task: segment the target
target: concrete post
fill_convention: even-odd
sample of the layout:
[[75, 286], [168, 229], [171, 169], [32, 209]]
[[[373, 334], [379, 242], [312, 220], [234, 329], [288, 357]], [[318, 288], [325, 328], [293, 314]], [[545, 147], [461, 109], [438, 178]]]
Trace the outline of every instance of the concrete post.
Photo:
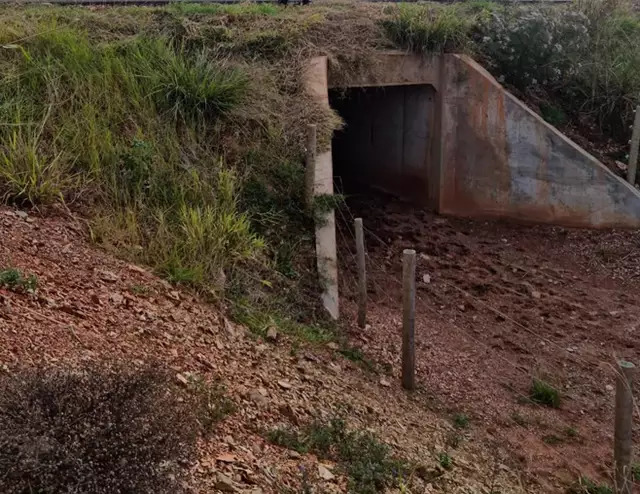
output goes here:
[[315, 175], [317, 143], [317, 128], [315, 124], [309, 124], [307, 127], [306, 146], [305, 169], [305, 196], [306, 206], [309, 211], [313, 207]]
[[359, 328], [364, 328], [366, 324], [367, 300], [366, 266], [365, 257], [363, 222], [362, 218], [355, 218], [355, 230], [357, 257], [358, 281], [358, 315], [357, 320]]
[[416, 254], [415, 250], [407, 249], [403, 253], [403, 334], [402, 357], [402, 383], [404, 388], [408, 390], [415, 390], [415, 339], [414, 335], [415, 327], [415, 282]]
[[627, 173], [627, 181], [634, 186], [636, 178], [638, 156], [638, 152], [640, 143], [640, 106], [638, 106], [635, 111], [635, 117], [633, 126], [632, 137], [630, 143], [629, 159]]
[[616, 383], [615, 416], [614, 443], [615, 486], [617, 494], [631, 494], [632, 490], [631, 462], [632, 448], [633, 403], [632, 388], [633, 376], [635, 372], [635, 367], [633, 363], [621, 360], [618, 364], [618, 372]]

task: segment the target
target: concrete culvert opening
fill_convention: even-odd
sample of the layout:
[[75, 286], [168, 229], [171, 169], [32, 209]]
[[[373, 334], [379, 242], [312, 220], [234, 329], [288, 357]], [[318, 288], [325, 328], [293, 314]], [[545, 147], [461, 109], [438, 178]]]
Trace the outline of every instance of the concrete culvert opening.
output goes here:
[[332, 145], [333, 169], [337, 191], [347, 194], [364, 193], [372, 188], [391, 193], [400, 197], [422, 203], [427, 202], [428, 170], [432, 154], [434, 121], [435, 90], [430, 84], [370, 87], [361, 87], [329, 89], [329, 103], [344, 121], [344, 128], [334, 133]]

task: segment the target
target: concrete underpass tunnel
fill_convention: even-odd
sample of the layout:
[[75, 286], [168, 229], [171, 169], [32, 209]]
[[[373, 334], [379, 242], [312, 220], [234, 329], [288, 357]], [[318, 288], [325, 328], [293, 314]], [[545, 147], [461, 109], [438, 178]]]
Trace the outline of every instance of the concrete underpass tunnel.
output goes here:
[[344, 128], [334, 133], [332, 144], [333, 172], [337, 191], [349, 195], [363, 193], [372, 188], [381, 190], [418, 203], [427, 204], [429, 163], [433, 160], [435, 92], [433, 85], [423, 84], [329, 89], [329, 103], [344, 121]]

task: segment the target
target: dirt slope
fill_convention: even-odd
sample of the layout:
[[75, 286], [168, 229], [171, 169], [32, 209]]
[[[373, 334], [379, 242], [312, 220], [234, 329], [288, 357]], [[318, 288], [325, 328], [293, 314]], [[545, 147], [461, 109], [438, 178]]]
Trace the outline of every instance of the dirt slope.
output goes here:
[[[294, 347], [281, 336], [275, 344], [261, 341], [226, 319], [219, 311], [189, 293], [177, 290], [139, 267], [122, 262], [91, 246], [83, 222], [60, 215], [41, 217], [0, 208], [0, 266], [10, 266], [37, 275], [40, 284], [36, 297], [0, 289], [0, 363], [6, 372], [23, 365], [72, 364], [106, 358], [127, 360], [137, 365], [148, 359], [157, 359], [174, 370], [178, 379], [191, 373], [209, 380], [221, 380], [238, 410], [223, 421], [212, 436], [201, 441], [201, 459], [194, 469], [193, 483], [199, 492], [216, 492], [216, 486], [240, 492], [301, 492], [302, 466], [309, 476], [315, 492], [340, 492], [346, 489], [346, 481], [335, 467], [336, 479], [327, 482], [318, 478], [317, 460], [309, 455], [301, 457], [267, 443], [263, 434], [277, 424], [301, 424], [329, 414], [338, 406], [347, 410], [350, 425], [373, 430], [401, 455], [424, 467], [412, 480], [411, 492], [488, 492], [492, 485], [500, 487], [500, 492], [524, 492], [521, 476], [504, 450], [494, 448], [472, 429], [457, 440], [458, 446], [451, 454], [455, 465], [449, 472], [437, 468], [437, 453], [443, 451], [454, 430], [446, 416], [429, 410], [423, 394], [409, 396], [402, 392], [395, 377], [367, 371], [327, 347]], [[220, 486], [218, 472], [224, 472], [235, 481], [232, 486]], [[430, 484], [419, 477], [436, 477]]]
[[[539, 479], [546, 491], [559, 491], [578, 474], [603, 479], [612, 471], [614, 368], [615, 356], [638, 362], [640, 350], [637, 333], [640, 328], [640, 253], [638, 232], [599, 232], [442, 218], [402, 203], [380, 198], [376, 201], [352, 202], [350, 213], [362, 216], [369, 227], [367, 238], [371, 298], [370, 331], [353, 337], [360, 340], [365, 352], [399, 373], [401, 302], [402, 250], [409, 247], [418, 251], [416, 329], [418, 377], [422, 395], [433, 399], [433, 409], [468, 413], [472, 422], [509, 449], [522, 470]], [[355, 263], [349, 261], [353, 250], [349, 226], [351, 219], [346, 213], [342, 219], [343, 299], [347, 310], [354, 314]], [[559, 410], [532, 404], [527, 399], [533, 377], [543, 377], [559, 389], [563, 400]]]

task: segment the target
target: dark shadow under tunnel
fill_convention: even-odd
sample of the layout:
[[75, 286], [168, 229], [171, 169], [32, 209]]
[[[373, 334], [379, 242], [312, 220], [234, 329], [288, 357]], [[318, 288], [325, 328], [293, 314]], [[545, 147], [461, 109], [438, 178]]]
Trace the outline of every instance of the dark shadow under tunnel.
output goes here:
[[333, 168], [337, 192], [348, 194], [362, 193], [371, 188], [380, 189], [406, 199], [424, 203], [427, 198], [427, 185], [428, 167], [432, 149], [435, 91], [431, 85], [407, 85], [361, 88], [333, 89], [329, 91], [330, 103], [344, 121], [344, 128], [335, 132], [332, 144]]

